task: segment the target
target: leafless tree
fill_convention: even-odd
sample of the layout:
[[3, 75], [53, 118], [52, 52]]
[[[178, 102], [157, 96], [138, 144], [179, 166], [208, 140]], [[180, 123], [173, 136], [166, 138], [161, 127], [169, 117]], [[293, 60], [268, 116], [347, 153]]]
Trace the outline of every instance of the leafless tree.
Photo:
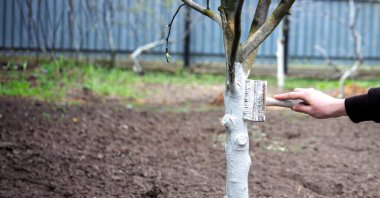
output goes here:
[[348, 25], [344, 19], [331, 15], [331, 13], [323, 13], [332, 19], [336, 21], [342, 25], [348, 28], [353, 42], [354, 62], [350, 69], [343, 72], [330, 58], [326, 51], [323, 47], [319, 45], [315, 45], [315, 49], [323, 55], [326, 61], [326, 64], [332, 67], [340, 76], [339, 80], [338, 97], [343, 98], [345, 97], [344, 92], [345, 83], [346, 79], [353, 75], [359, 69], [363, 62], [363, 58], [361, 54], [362, 52], [361, 48], [362, 42], [362, 38], [359, 32], [356, 28], [356, 24], [358, 17], [359, 8], [355, 4], [354, 0], [349, 0], [349, 20]]
[[[144, 52], [151, 50], [156, 47], [166, 44], [172, 43], [179, 42], [183, 41], [186, 37], [186, 36], [190, 34], [193, 29], [200, 25], [199, 21], [198, 16], [192, 19], [188, 19], [186, 20], [190, 20], [190, 25], [187, 30], [186, 28], [183, 34], [180, 38], [173, 39], [169, 39], [170, 34], [169, 33], [165, 39], [163, 33], [160, 39], [159, 39], [137, 47], [130, 55], [130, 58], [133, 62], [133, 71], [139, 75], [143, 74], [143, 70], [138, 59], [138, 56], [142, 54]], [[169, 25], [162, 24], [159, 26], [163, 29], [167, 26], [171, 27], [174, 19], [174, 17]], [[160, 18], [158, 21], [162, 21]]]
[[295, 0], [281, 0], [277, 2], [277, 7], [268, 18], [267, 16], [271, 0], [259, 0], [256, 9], [252, 22], [249, 28], [249, 34], [247, 39], [242, 43], [240, 43], [241, 35], [241, 16], [244, 0], [220, 0], [220, 5], [218, 9], [220, 14], [216, 13], [210, 9], [208, 0], [206, 7], [204, 7], [191, 0], [180, 0], [186, 5], [208, 17], [217, 23], [223, 33], [223, 37], [226, 61], [226, 76], [224, 102], [225, 100], [225, 114], [221, 122], [226, 126], [227, 132], [227, 140], [225, 148], [227, 159], [226, 197], [230, 198], [241, 197], [248, 197], [248, 173], [251, 162], [249, 154], [249, 141], [246, 122], [243, 118], [243, 114], [245, 94], [245, 82], [249, 74], [260, 44], [270, 35], [290, 9]]
[[341, 71], [338, 66], [338, 65], [335, 64], [330, 58], [330, 57], [324, 48], [317, 44], [317, 45], [314, 46], [315, 50], [317, 51], [324, 57], [326, 65], [331, 66], [334, 70], [336, 74], [337, 72], [340, 76]]
[[343, 99], [344, 95], [344, 86], [345, 80], [357, 71], [362, 64], [363, 62], [363, 58], [361, 54], [361, 37], [360, 33], [356, 30], [355, 26], [357, 19], [357, 9], [355, 6], [354, 0], [349, 0], [349, 8], [350, 12], [349, 25], [350, 32], [353, 39], [354, 45], [354, 53], [355, 61], [352, 67], [343, 73], [339, 81], [339, 93], [338, 97]]
[[[38, 48], [43, 52], [47, 51], [46, 50], [45, 46], [43, 45], [40, 39], [40, 32], [36, 21], [33, 16], [33, 12], [32, 5], [30, 0], [26, 0], [26, 4], [28, 11], [28, 15], [27, 20], [28, 18], [29, 27], [33, 30], [34, 34], [34, 40]], [[37, 50], [36, 58], [36, 62], [39, 62], [39, 50]], [[39, 0], [38, 3], [38, 8], [40, 8], [41, 1]], [[39, 19], [38, 15], [37, 17], [37, 21]], [[21, 8], [21, 5], [18, 6]], [[38, 11], [37, 14], [39, 13]]]
[[[155, 23], [159, 24], [161, 34], [159, 39], [146, 43], [137, 47], [129, 56], [129, 57], [133, 62], [133, 67], [132, 65], [133, 70], [136, 74], [141, 75], [143, 74], [143, 70], [139, 61], [138, 58], [141, 54], [152, 49], [165, 44], [166, 43], [166, 39], [164, 37], [164, 30], [165, 26], [164, 21], [161, 16], [154, 16], [152, 12], [149, 10], [145, 8], [148, 6], [144, 6], [149, 2], [145, 1], [141, 1], [136, 4], [136, 8], [138, 12], [145, 12], [150, 14], [151, 16], [149, 17], [154, 17], [155, 19], [154, 18]], [[172, 6], [172, 1], [168, 0], [164, 0], [159, 3], [159, 6], [168, 7]], [[173, 39], [172, 41], [169, 42], [173, 42]]]
[[102, 15], [103, 20], [103, 24], [105, 28], [105, 32], [106, 36], [110, 51], [111, 51], [111, 67], [114, 67], [116, 63], [116, 50], [115, 46], [113, 30], [114, 22], [115, 19], [114, 18], [115, 7], [112, 0], [108, 0], [104, 2], [103, 11], [103, 17]]

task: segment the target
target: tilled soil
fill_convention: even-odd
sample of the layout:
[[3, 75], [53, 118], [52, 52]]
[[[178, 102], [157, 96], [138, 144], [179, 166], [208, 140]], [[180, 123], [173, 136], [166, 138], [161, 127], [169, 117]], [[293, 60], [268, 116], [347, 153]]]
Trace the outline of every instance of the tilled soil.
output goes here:
[[[225, 158], [223, 148], [225, 130], [218, 120], [223, 114], [223, 109], [180, 112], [136, 109], [128, 109], [124, 105], [112, 104], [93, 104], [70, 106], [44, 103], [27, 99], [0, 97], [0, 197], [182, 197], [223, 197], [225, 186]], [[317, 120], [285, 110], [268, 109], [267, 122], [249, 125], [252, 163], [249, 179], [250, 195], [256, 198], [270, 197], [277, 198], [304, 198], [308, 197], [325, 198], [373, 198], [380, 197], [380, 125], [370, 122], [355, 124], [351, 123], [348, 118], [325, 120]]]

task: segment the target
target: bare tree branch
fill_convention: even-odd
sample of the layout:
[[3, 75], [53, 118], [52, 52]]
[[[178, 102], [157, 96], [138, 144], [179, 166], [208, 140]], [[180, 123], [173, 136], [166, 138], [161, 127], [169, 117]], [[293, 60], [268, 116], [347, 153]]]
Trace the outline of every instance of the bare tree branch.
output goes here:
[[269, 36], [281, 21], [283, 17], [289, 13], [290, 8], [295, 1], [296, 0], [281, 0], [279, 4], [272, 14], [258, 30], [248, 38], [247, 42], [242, 46], [241, 60], [245, 60], [265, 39]]
[[344, 95], [344, 86], [345, 80], [357, 71], [362, 64], [363, 63], [363, 59], [361, 55], [361, 36], [359, 32], [355, 29], [356, 19], [357, 21], [357, 15], [354, 0], [349, 0], [349, 7], [350, 11], [349, 26], [350, 31], [353, 38], [354, 44], [354, 52], [355, 62], [353, 66], [348, 70], [344, 72], [339, 81], [339, 92], [338, 97], [343, 99]]
[[205, 8], [200, 5], [196, 3], [191, 0], [180, 0], [184, 3], [193, 9], [210, 18], [214, 21], [217, 22], [220, 27], [222, 27], [221, 17], [214, 12], [209, 9], [209, 5], [208, 3], [207, 5], [208, 7], [206, 8]]
[[[169, 36], [164, 39], [165, 35], [162, 35], [161, 39], [145, 44], [136, 48], [130, 56], [130, 57], [134, 63], [133, 65], [133, 69], [138, 75], [142, 75], [143, 71], [141, 66], [138, 60], [138, 56], [143, 53], [143, 52], [148, 51], [158, 46], [162, 45], [166, 43], [166, 51], [168, 54], [168, 44], [183, 40], [191, 33], [192, 28], [196, 27], [199, 23], [193, 23], [195, 22], [199, 22], [198, 18], [202, 16], [195, 16], [197, 17], [191, 19], [190, 27], [185, 29], [185, 31], [183, 35], [177, 39], [169, 40]], [[174, 15], [173, 18], [171, 22], [168, 26], [172, 24], [175, 17]], [[182, 4], [183, 7], [186, 4]], [[169, 30], [168, 34], [170, 34], [169, 32], [172, 30]]]
[[170, 56], [168, 47], [169, 43], [169, 39], [171, 31], [172, 25], [174, 21], [175, 18], [182, 7], [186, 5], [185, 3], [183, 4], [182, 4], [178, 7], [169, 24], [168, 25], [168, 33], [166, 39], [166, 45], [165, 54], [167, 62], [169, 63], [169, 60]]
[[[79, 51], [79, 46], [77, 42], [76, 43], [76, 38], [74, 36], [74, 19], [75, 21], [74, 12], [74, 5], [73, 0], [69, 0], [68, 3], [67, 13], [68, 15], [68, 23], [69, 31], [70, 41], [70, 45], [71, 45], [76, 49], [74, 50]], [[80, 53], [76, 53], [77, 58], [79, 54]]]
[[[254, 17], [251, 24], [250, 30], [248, 36], [249, 37], [255, 33], [264, 23], [267, 18], [268, 12], [271, 2], [271, 0], [259, 0], [259, 1], [256, 8]], [[257, 47], [247, 58], [244, 63], [244, 70], [247, 76], [249, 75], [253, 62], [255, 61], [258, 49]]]
[[231, 53], [232, 44], [234, 32], [233, 21], [233, 13], [236, 7], [236, 5], [232, 4], [233, 5], [227, 4], [226, 0], [221, 0], [221, 5], [218, 9], [220, 12], [221, 19], [222, 23], [223, 37], [223, 41], [225, 52], [226, 64], [227, 62], [226, 70], [226, 74], [228, 74], [228, 63], [230, 62], [229, 58], [231, 58], [229, 56]]
[[156, 46], [162, 45], [166, 43], [166, 39], [160, 39], [162, 40], [157, 40], [146, 44], [141, 46], [134, 50], [130, 57], [134, 63], [133, 66], [133, 71], [137, 73], [138, 75], [142, 75], [143, 72], [140, 64], [137, 58], [142, 52], [150, 50], [153, 48], [158, 47]]
[[333, 67], [334, 71], [340, 75], [339, 73], [341, 72], [337, 65], [334, 63], [333, 62], [330, 58], [325, 49], [319, 45], [315, 45], [315, 47], [314, 47], [316, 51], [317, 51], [321, 54], [322, 54], [325, 59], [326, 64], [329, 66]]
[[30, 31], [31, 27], [30, 29], [29, 27], [31, 23], [30, 20], [31, 20], [30, 17], [30, 10], [29, 10], [30, 8], [28, 3], [30, 2], [28, 1], [26, 1], [26, 5], [28, 5], [28, 13], [24, 13], [23, 9], [22, 8], [22, 2], [19, 2], [23, 0], [17, 0], [19, 1], [16, 1], [19, 8], [20, 14], [23, 19], [23, 23], [28, 30], [29, 28], [28, 35], [28, 39], [32, 41], [33, 41], [33, 39]]
[[[41, 45], [40, 37], [37, 25], [35, 19], [34, 21], [33, 12], [32, 4], [30, 0], [27, 0], [26, 3], [28, 10], [29, 28], [30, 26], [32, 30], [33, 28], [34, 34], [34, 40], [36, 41], [37, 47], [38, 48], [43, 52], [46, 52], [45, 46]], [[39, 60], [39, 53], [37, 50], [37, 63]], [[38, 17], [37, 18], [38, 20]]]
[[356, 23], [358, 14], [357, 15], [355, 5], [353, 0], [350, 0], [349, 2], [350, 6], [350, 10], [349, 29], [350, 29], [354, 42], [354, 55], [356, 60], [360, 60], [362, 59], [361, 54], [361, 36], [360, 34], [355, 28]]
[[271, 3], [271, 0], [259, 0], [259, 1], [256, 8], [254, 17], [252, 21], [248, 37], [249, 36], [253, 35], [263, 24], [265, 21], [267, 17], [269, 8]]
[[229, 79], [231, 86], [234, 82], [235, 78], [234, 74], [235, 74], [234, 68], [234, 64], [236, 59], [237, 51], [238, 53], [238, 48], [240, 43], [241, 33], [241, 17], [242, 9], [244, 2], [244, 0], [238, 0], [235, 10], [234, 29], [234, 33], [232, 45], [231, 49], [230, 60], [228, 66], [229, 75]]
[[111, 60], [110, 67], [114, 67], [116, 63], [116, 48], [114, 40], [113, 32], [114, 18], [114, 8], [113, 1], [111, 0], [107, 0], [109, 1], [104, 1], [103, 8], [103, 17], [102, 15], [103, 21], [103, 25], [105, 28], [105, 34], [107, 38], [108, 45], [111, 53]]

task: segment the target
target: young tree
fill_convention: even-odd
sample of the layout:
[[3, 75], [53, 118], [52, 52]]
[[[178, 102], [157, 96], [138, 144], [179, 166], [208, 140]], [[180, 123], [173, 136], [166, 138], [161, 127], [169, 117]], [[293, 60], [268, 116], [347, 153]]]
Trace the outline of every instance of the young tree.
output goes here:
[[[150, 42], [139, 46], [129, 55], [129, 57], [133, 62], [133, 70], [136, 74], [141, 75], [144, 73], [140, 63], [138, 59], [138, 56], [145, 52], [162, 45], [172, 43], [181, 42], [187, 38], [190, 34], [193, 28], [194, 28], [199, 25], [198, 18], [191, 18], [191, 15], [187, 14], [185, 19], [188, 23], [184, 30], [183, 34], [178, 38], [173, 39], [169, 40], [169, 34], [168, 34], [165, 39], [165, 28], [167, 25], [163, 23], [163, 21], [162, 17], [158, 16], [154, 16], [155, 18], [156, 24], [160, 24], [159, 25], [163, 31], [161, 33], [161, 37], [156, 40]], [[158, 5], [163, 6], [167, 6], [165, 7], [171, 6], [172, 2], [169, 0], [165, 0], [167, 1], [163, 1]], [[139, 3], [143, 3], [145, 2], [141, 2]], [[170, 23], [171, 27], [172, 23]], [[174, 16], [173, 19], [174, 21]]]
[[279, 0], [277, 7], [268, 18], [267, 15], [271, 0], [259, 0], [256, 9], [250, 28], [248, 37], [244, 43], [240, 43], [241, 37], [241, 16], [244, 0], [220, 0], [219, 15], [209, 9], [209, 0], [207, 0], [207, 7], [204, 7], [191, 0], [180, 0], [186, 5], [210, 18], [218, 24], [223, 32], [223, 37], [226, 61], [226, 75], [224, 100], [225, 106], [225, 114], [221, 121], [227, 130], [227, 140], [225, 147], [227, 162], [226, 189], [226, 198], [235, 198], [248, 197], [248, 174], [251, 162], [249, 154], [249, 139], [247, 129], [247, 124], [243, 117], [245, 89], [245, 82], [250, 73], [251, 67], [256, 57], [258, 47], [273, 31], [283, 18], [288, 12], [295, 0]]
[[329, 57], [325, 49], [319, 45], [315, 45], [315, 49], [322, 54], [325, 58], [327, 65], [331, 66], [340, 77], [339, 78], [338, 98], [345, 98], [344, 88], [345, 90], [345, 83], [346, 79], [355, 74], [362, 65], [364, 60], [362, 54], [361, 45], [362, 47], [362, 37], [359, 31], [357, 30], [356, 25], [358, 18], [358, 14], [359, 8], [355, 6], [354, 0], [348, 0], [349, 8], [349, 21], [347, 25], [344, 19], [337, 19], [330, 16], [331, 19], [336, 20], [344, 26], [348, 28], [352, 38], [354, 55], [354, 60], [355, 60], [353, 64], [350, 68], [343, 72], [338, 67]]
[[338, 97], [343, 99], [344, 95], [344, 88], [345, 80], [357, 71], [362, 64], [363, 63], [363, 59], [361, 53], [361, 37], [360, 33], [356, 30], [355, 26], [357, 17], [356, 9], [355, 5], [354, 0], [350, 0], [349, 3], [349, 16], [350, 14], [349, 23], [349, 29], [353, 39], [354, 45], [354, 53], [355, 61], [352, 67], [343, 73], [339, 81], [339, 93]]

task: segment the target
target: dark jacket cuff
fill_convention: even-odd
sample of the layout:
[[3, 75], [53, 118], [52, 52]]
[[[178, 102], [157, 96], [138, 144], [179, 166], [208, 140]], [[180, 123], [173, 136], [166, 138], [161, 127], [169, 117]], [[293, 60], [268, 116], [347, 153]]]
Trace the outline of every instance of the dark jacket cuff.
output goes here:
[[345, 106], [346, 112], [350, 119], [355, 123], [361, 122], [364, 121], [371, 120], [371, 116], [369, 106], [368, 95], [366, 94], [357, 96], [350, 97], [345, 99]]

